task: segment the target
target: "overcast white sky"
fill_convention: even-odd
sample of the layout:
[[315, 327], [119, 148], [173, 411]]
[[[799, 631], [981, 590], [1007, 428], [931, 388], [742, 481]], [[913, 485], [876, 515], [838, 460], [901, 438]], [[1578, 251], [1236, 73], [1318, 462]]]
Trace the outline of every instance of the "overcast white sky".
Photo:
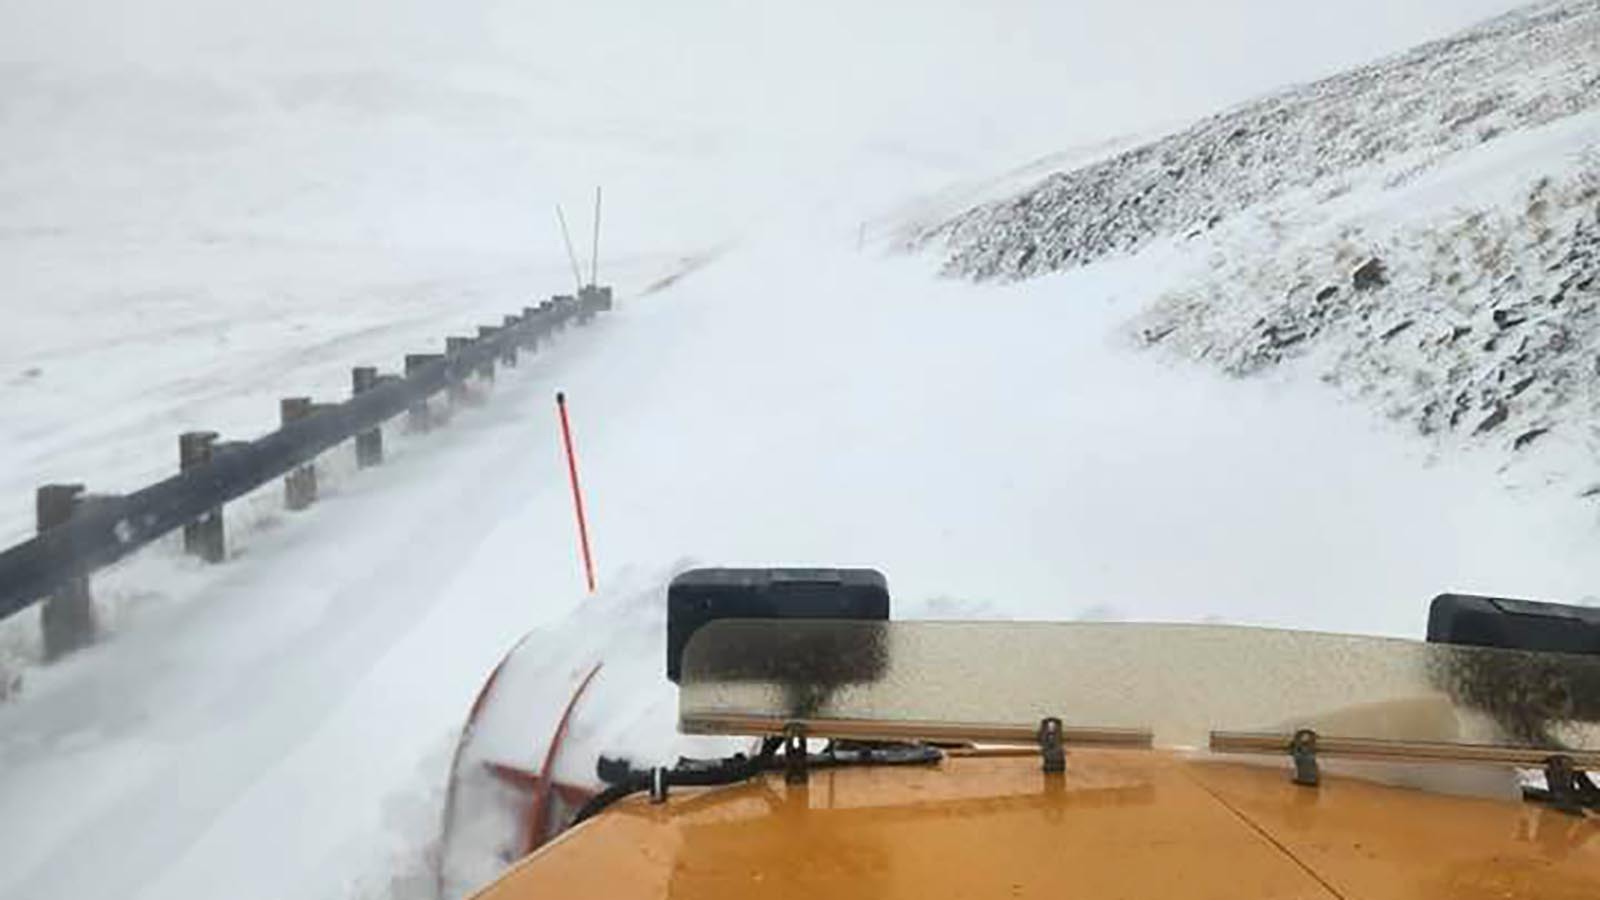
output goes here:
[[1310, 79], [1442, 35], [1518, 5], [1507, 0], [1209, 0], [1203, 4], [1165, 0], [988, 0], [812, 0], [802, 3], [755, 3], [738, 0], [592, 0], [582, 3], [408, 0], [285, 0], [230, 3], [202, 0], [0, 0], [0, 59], [219, 68], [317, 59], [328, 65], [437, 71], [437, 67], [492, 67], [563, 78], [576, 69], [591, 68], [597, 112], [613, 103], [778, 133], [791, 131], [922, 142], [933, 148], [996, 142], [1024, 153], [1199, 114], [1292, 81]]

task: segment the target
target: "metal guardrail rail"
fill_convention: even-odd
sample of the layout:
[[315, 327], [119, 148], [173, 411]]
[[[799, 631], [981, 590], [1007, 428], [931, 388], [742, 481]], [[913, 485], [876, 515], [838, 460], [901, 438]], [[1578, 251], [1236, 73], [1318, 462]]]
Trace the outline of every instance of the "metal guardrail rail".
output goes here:
[[[435, 395], [458, 386], [475, 373], [491, 372], [497, 361], [513, 361], [518, 349], [527, 349], [570, 322], [585, 323], [612, 305], [611, 289], [589, 285], [574, 296], [561, 296], [504, 319], [504, 325], [480, 328], [477, 339], [452, 338], [445, 354], [408, 357], [406, 375], [369, 378], [370, 386], [340, 404], [301, 404], [310, 413], [289, 422], [287, 400], [282, 427], [255, 440], [218, 444], [207, 460], [184, 468], [176, 475], [124, 495], [74, 497], [80, 486], [66, 486], [70, 512], [53, 527], [42, 527], [36, 536], [0, 552], [0, 620], [84, 581], [90, 573], [116, 562], [168, 534], [212, 516], [223, 506], [281, 477], [290, 476], [329, 449], [380, 428], [389, 419], [423, 406]], [[44, 495], [41, 489], [41, 522], [44, 526]]]

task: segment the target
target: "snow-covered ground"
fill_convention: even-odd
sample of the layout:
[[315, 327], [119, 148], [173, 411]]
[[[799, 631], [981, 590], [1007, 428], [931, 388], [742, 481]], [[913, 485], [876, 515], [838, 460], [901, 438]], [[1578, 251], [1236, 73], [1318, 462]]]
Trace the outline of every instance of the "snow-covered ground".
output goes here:
[[[0, 271], [16, 290], [0, 301], [0, 466], [13, 507], [0, 533], [23, 534], [32, 484], [73, 476], [114, 491], [169, 468], [174, 433], [201, 425], [239, 434], [268, 427], [275, 396], [342, 390], [350, 364], [386, 361], [566, 285], [548, 206], [562, 200], [576, 219], [595, 181], [609, 191], [608, 271], [622, 289], [618, 309], [497, 382], [491, 402], [430, 437], [401, 440], [383, 469], [334, 479], [327, 500], [305, 515], [270, 513], [270, 495], [239, 506], [232, 561], [209, 569], [156, 546], [95, 581], [113, 631], [103, 644], [52, 667], [23, 666], [20, 691], [0, 708], [0, 897], [423, 897], [453, 734], [485, 673], [525, 630], [571, 652], [636, 646], [643, 609], [684, 562], [880, 566], [904, 615], [1208, 619], [1416, 636], [1430, 595], [1443, 587], [1581, 600], [1600, 576], [1593, 511], [1554, 489], [1509, 490], [1489, 457], [1437, 453], [1290, 366], [1247, 381], [1131, 348], [1126, 328], [1154, 299], [1212, 276], [1207, 244], [1157, 241], [1133, 255], [1006, 287], [935, 279], [935, 261], [886, 253], [883, 237], [955, 203], [1007, 188], [1018, 163], [1148, 130], [1440, 35], [1504, 4], [1282, 4], [1235, 0], [1181, 13], [1134, 2], [1095, 12], [946, 3], [753, 11], [732, 1], [675, 8], [600, 4], [548, 12], [484, 2], [451, 10], [404, 4], [378, 22], [358, 4], [280, 5], [251, 17], [175, 0], [129, 8], [84, 0], [0, 5], [9, 25], [0, 90]], [[604, 593], [584, 601], [550, 399], [559, 388], [572, 397]], [[4, 627], [26, 663], [28, 617]], [[693, 259], [707, 262], [664, 288], [643, 292]]]
[[[383, 895], [391, 873], [423, 872], [451, 740], [483, 675], [524, 629], [558, 620], [583, 601], [550, 399], [559, 385], [574, 402], [607, 605], [632, 616], [684, 556], [707, 562], [873, 564], [885, 570], [903, 614], [1227, 620], [1415, 636], [1432, 593], [1446, 586], [1564, 598], [1584, 596], [1600, 576], [1589, 511], [1508, 493], [1472, 465], [1425, 465], [1419, 448], [1370, 427], [1365, 414], [1312, 383], [1246, 382], [1142, 360], [1112, 338], [1123, 306], [1149, 276], [1130, 263], [994, 291], [979, 305], [963, 284], [931, 281], [921, 262], [880, 260], [799, 236], [736, 254], [670, 290], [630, 304], [499, 387], [495, 403], [348, 487], [305, 519], [252, 537], [242, 558], [208, 572], [154, 552], [100, 581], [106, 594], [152, 587], [106, 646], [29, 674], [22, 697], [0, 709], [0, 806], [28, 813], [0, 819], [6, 897], [193, 896], [220, 882], [242, 897]], [[602, 651], [610, 638], [590, 617], [540, 639]], [[764, 280], [799, 246], [815, 268], [785, 285]], [[773, 303], [750, 303], [756, 285]]]
[[[0, 264], [6, 286], [0, 347], [0, 541], [11, 542], [30, 531], [32, 489], [48, 481], [80, 481], [112, 493], [145, 483], [174, 466], [176, 433], [196, 427], [247, 437], [271, 426], [278, 396], [343, 394], [351, 364], [388, 365], [569, 284], [550, 206], [562, 200], [580, 222], [594, 183], [612, 193], [607, 274], [625, 290], [798, 209], [871, 219], [883, 209], [1068, 148], [1202, 114], [1288, 80], [1324, 75], [1499, 9], [1505, 0], [1397, 6], [1369, 0], [1345, 8], [1235, 0], [1149, 16], [1134, 3], [1073, 10], [1017, 0], [999, 8], [958, 3], [815, 3], [781, 10], [713, 0], [661, 9], [619, 0], [567, 8], [477, 0], [442, 11], [427, 3], [255, 3], [243, 8], [198, 0], [6, 0], [0, 7]], [[1284, 36], [1313, 31], [1343, 37], [1291, 50]]]

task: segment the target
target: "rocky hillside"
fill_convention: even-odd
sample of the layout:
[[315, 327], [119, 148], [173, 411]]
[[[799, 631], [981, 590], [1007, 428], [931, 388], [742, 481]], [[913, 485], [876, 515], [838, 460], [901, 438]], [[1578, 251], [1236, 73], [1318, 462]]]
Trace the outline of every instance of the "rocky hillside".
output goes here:
[[1560, 455], [1560, 477], [1581, 477], [1580, 492], [1600, 495], [1600, 235], [1600, 1], [1538, 4], [1402, 56], [1209, 118], [1192, 128], [1073, 171], [1057, 173], [1015, 197], [975, 208], [916, 237], [917, 244], [944, 248], [947, 273], [979, 279], [1018, 279], [1081, 265], [1164, 240], [1198, 269], [1174, 278], [1172, 288], [1131, 315], [1130, 336], [1139, 344], [1249, 376], [1301, 356], [1317, 375], [1439, 442], [1500, 447], [1513, 459]]
[[[1211, 274], [1162, 296], [1134, 320], [1132, 331], [1137, 342], [1219, 365], [1231, 374], [1250, 375], [1302, 354], [1310, 358], [1324, 380], [1378, 403], [1388, 416], [1411, 423], [1421, 434], [1503, 446], [1516, 454], [1558, 434], [1592, 459], [1600, 448], [1600, 116], [1588, 116], [1590, 148], [1569, 161], [1552, 160], [1564, 173], [1512, 184], [1495, 205], [1396, 223], [1391, 210], [1336, 220], [1272, 247], [1221, 255]], [[1446, 192], [1479, 176], [1471, 169], [1434, 177]]]
[[1456, 152], [1600, 105], [1600, 7], [1594, 0], [1565, 0], [1536, 5], [1394, 58], [1216, 115], [1181, 132], [1080, 169], [1057, 173], [1016, 197], [976, 208], [914, 237], [914, 244], [939, 246], [947, 255], [946, 272], [970, 277], [1016, 279], [1087, 263], [1112, 253], [1134, 250], [1158, 237], [1199, 235], [1252, 206], [1295, 189], [1347, 190], [1352, 176], [1377, 174], [1399, 183]]

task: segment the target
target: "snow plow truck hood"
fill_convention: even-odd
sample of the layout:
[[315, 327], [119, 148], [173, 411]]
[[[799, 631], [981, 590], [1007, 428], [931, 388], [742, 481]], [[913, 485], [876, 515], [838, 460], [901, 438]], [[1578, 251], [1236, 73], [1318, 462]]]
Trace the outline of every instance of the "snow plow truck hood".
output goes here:
[[1508, 900], [1590, 900], [1600, 896], [1600, 824], [1535, 805], [1430, 793], [1331, 775], [1315, 790], [1294, 785], [1280, 767], [1137, 751], [1077, 750], [1065, 775], [1044, 774], [1037, 755], [952, 754], [932, 767], [850, 768], [814, 772], [806, 784], [792, 786], [774, 774], [724, 789], [675, 792], [660, 804], [636, 796], [561, 836], [477, 896], [482, 900], [785, 897], [890, 898], [991, 897], [1237, 899], [1248, 898], [1346, 898], [1350, 900]]
[[[481, 900], [694, 898], [1043, 898], [1201, 900], [1593, 900], [1600, 897], [1600, 791], [1587, 773], [1600, 770], [1600, 655], [1568, 644], [1600, 635], [1569, 608], [1444, 594], [1430, 610], [1430, 639], [1477, 627], [1486, 641], [1410, 640], [1208, 624], [891, 620], [877, 573], [722, 570], [679, 575], [669, 592], [667, 675], [677, 684], [677, 735], [744, 742], [745, 751], [714, 759], [599, 756], [581, 809], [551, 819], [548, 803], [511, 805], [532, 850], [477, 895]], [[564, 769], [546, 759], [533, 778], [560, 788]]]

